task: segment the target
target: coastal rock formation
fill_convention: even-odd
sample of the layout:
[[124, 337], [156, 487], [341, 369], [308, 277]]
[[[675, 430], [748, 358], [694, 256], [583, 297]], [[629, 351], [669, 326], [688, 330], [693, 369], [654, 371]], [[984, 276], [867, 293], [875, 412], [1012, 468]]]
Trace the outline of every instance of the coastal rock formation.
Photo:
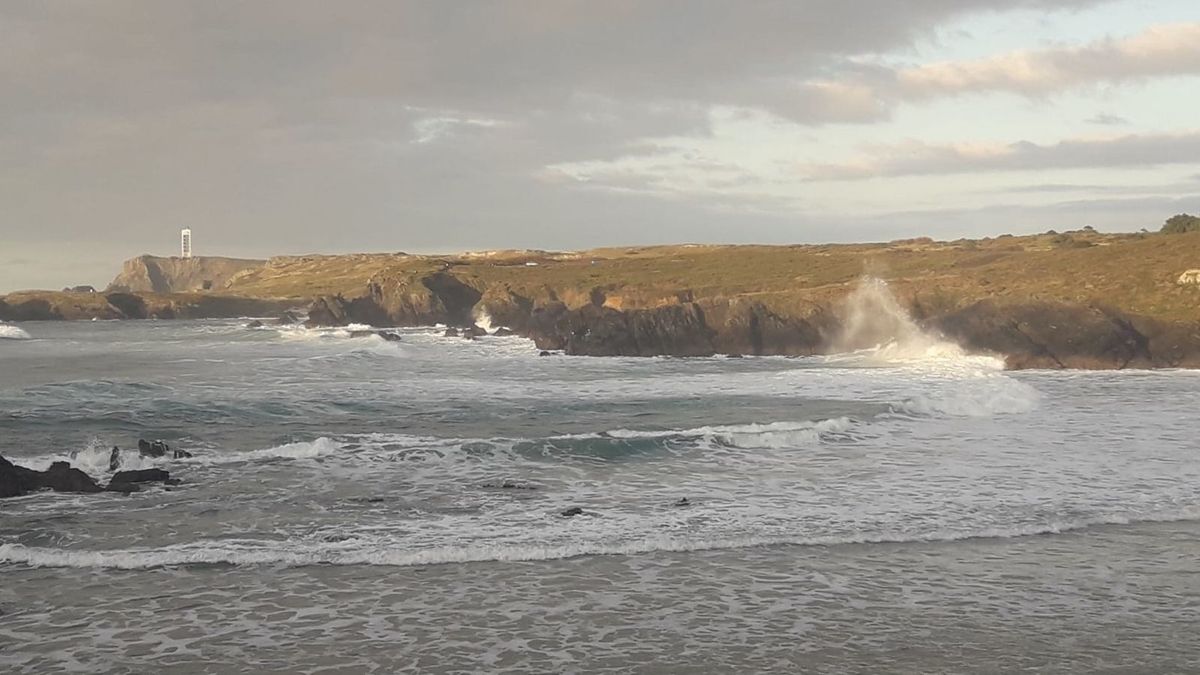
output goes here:
[[144, 439], [138, 439], [139, 456], [144, 457], [159, 458], [169, 456], [175, 459], [190, 458], [192, 453], [179, 449], [172, 450], [168, 444], [161, 440], [157, 440], [152, 442]]
[[169, 485], [177, 485], [181, 481], [170, 477], [169, 472], [157, 468], [116, 472], [107, 486], [102, 487], [87, 474], [63, 461], [55, 462], [45, 471], [38, 471], [17, 465], [0, 456], [0, 498], [16, 497], [42, 490], [75, 493], [97, 493], [106, 491], [127, 493], [139, 491], [138, 483], [159, 482]]
[[60, 492], [95, 493], [104, 490], [92, 478], [82, 471], [72, 467], [65, 461], [55, 462], [45, 471], [37, 471], [13, 464], [0, 456], [0, 497], [10, 497], [19, 496], [35, 491], [47, 489]]
[[[897, 330], [940, 333], [970, 351], [1001, 354], [1011, 367], [1121, 368], [1126, 367], [1200, 366], [1200, 319], [1192, 271], [1200, 257], [1200, 232], [1173, 235], [1107, 234], [1084, 229], [1070, 233], [1071, 246], [1063, 246], [1059, 234], [941, 242], [926, 238], [879, 244], [812, 246], [673, 246], [602, 249], [576, 253], [491, 252], [485, 255], [423, 256], [396, 253], [285, 257], [232, 274], [219, 296], [202, 292], [193, 294], [24, 292], [0, 297], [0, 320], [262, 316], [308, 303], [308, 326], [449, 326], [448, 334], [474, 333], [473, 325], [502, 326], [532, 340], [545, 352], [601, 356], [808, 355], [874, 347]], [[857, 292], [864, 269], [885, 270], [890, 306], [906, 319], [858, 332], [856, 323], [877, 309], [847, 314], [845, 300]], [[151, 266], [142, 262], [126, 277], [155, 283]], [[173, 277], [186, 286], [198, 278], [176, 269]]]
[[218, 291], [224, 288], [239, 274], [262, 267], [267, 263], [263, 260], [242, 259], [208, 256], [201, 256], [188, 258], [142, 255], [124, 262], [121, 271], [109, 285], [107, 290], [137, 293], [157, 293], [161, 294]]
[[714, 332], [706, 325], [703, 311], [694, 302], [649, 309], [622, 311], [605, 306], [589, 305], [573, 310], [559, 302], [534, 309], [529, 320], [528, 334], [540, 350], [563, 350], [569, 354], [600, 356], [647, 356], [662, 355], [685, 356], [707, 356], [715, 353], [713, 342]]
[[168, 319], [231, 318], [275, 313], [296, 305], [296, 301], [287, 299], [239, 297], [198, 294], [161, 295], [144, 293], [112, 292], [108, 293], [83, 293], [47, 291], [21, 291], [0, 297], [0, 320], [11, 321], [148, 319]]

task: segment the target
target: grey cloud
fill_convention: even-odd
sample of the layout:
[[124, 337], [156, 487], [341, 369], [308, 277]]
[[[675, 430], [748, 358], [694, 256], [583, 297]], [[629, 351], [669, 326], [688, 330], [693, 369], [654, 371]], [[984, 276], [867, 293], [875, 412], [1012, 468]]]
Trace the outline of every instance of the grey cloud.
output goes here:
[[[0, 4], [0, 228], [0, 245], [13, 256], [56, 250], [92, 265], [95, 257], [172, 252], [178, 227], [193, 226], [201, 252], [250, 255], [313, 251], [457, 249], [500, 246], [562, 247], [720, 237], [730, 223], [723, 198], [665, 201], [641, 194], [583, 190], [544, 180], [545, 166], [653, 153], [647, 138], [710, 134], [709, 112], [714, 105], [763, 108], [797, 121], [872, 120], [888, 113], [872, 101], [819, 83], [842, 72], [869, 78], [871, 67], [850, 71], [845, 57], [900, 49], [953, 17], [996, 8], [1071, 9], [1098, 4], [1099, 0], [902, 0], [825, 0], [747, 5], [714, 0], [676, 2], [555, 0], [472, 4], [370, 0], [349, 5], [313, 0], [156, 0], [71, 3], [13, 0]], [[795, 233], [798, 220], [762, 217], [742, 231], [770, 241], [773, 232]], [[739, 181], [735, 173], [714, 180]]]
[[937, 145], [914, 142], [902, 145], [877, 147], [866, 157], [854, 163], [813, 165], [800, 168], [806, 180], [858, 180], [867, 178], [997, 171], [1041, 170], [1066, 168], [1135, 167], [1181, 164], [1195, 164], [1200, 150], [1200, 131], [1177, 134], [1128, 135], [1110, 139], [1072, 139], [1046, 145], [1023, 141], [1005, 145]]

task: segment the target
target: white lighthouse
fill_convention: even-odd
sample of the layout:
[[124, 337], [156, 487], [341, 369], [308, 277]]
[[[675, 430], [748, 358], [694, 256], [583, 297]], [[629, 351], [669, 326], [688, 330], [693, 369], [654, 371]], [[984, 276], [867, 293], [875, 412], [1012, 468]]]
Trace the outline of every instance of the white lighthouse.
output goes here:
[[190, 228], [185, 228], [181, 230], [181, 258], [192, 258], [192, 233]]

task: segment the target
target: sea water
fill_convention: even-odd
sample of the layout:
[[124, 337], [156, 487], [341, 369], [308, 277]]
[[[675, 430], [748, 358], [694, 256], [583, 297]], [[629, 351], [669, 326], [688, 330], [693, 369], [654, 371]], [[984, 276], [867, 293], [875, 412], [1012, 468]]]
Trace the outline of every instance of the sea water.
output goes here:
[[[531, 343], [518, 337], [444, 338], [438, 328], [398, 329], [402, 342], [353, 336], [352, 329], [248, 328], [245, 320], [28, 323], [4, 326], [0, 349], [0, 455], [36, 469], [64, 459], [105, 481], [112, 445], [121, 446], [123, 468], [163, 467], [185, 482], [127, 496], [42, 493], [0, 501], [0, 672], [597, 672], [1008, 672], [1022, 669], [1085, 672], [1177, 672], [1200, 669], [1200, 446], [1200, 372], [1007, 372], [992, 355], [972, 355], [924, 333], [879, 341], [865, 328], [836, 356], [798, 358], [632, 358], [540, 357]], [[159, 439], [193, 454], [189, 459], [138, 459], [137, 439]]]

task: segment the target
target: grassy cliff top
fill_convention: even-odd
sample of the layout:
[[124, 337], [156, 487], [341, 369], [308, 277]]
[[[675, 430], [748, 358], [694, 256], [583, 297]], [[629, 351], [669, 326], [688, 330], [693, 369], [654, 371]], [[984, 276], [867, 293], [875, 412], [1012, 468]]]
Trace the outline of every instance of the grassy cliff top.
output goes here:
[[[629, 308], [653, 306], [688, 298], [738, 297], [758, 300], [785, 313], [841, 297], [865, 273], [888, 280], [901, 297], [917, 297], [923, 305], [936, 311], [988, 298], [1002, 304], [1041, 301], [1109, 305], [1126, 311], [1173, 321], [1200, 321], [1200, 285], [1181, 286], [1177, 281], [1184, 271], [1200, 268], [1200, 232], [1181, 234], [1104, 234], [1089, 231], [940, 242], [924, 238], [876, 244], [768, 246], [685, 245], [605, 248], [579, 252], [505, 251], [438, 256], [396, 253], [278, 257], [240, 272], [214, 294], [247, 298], [289, 299], [298, 305], [314, 297], [340, 293], [350, 298], [366, 293], [370, 281], [414, 280], [443, 271], [482, 291], [500, 287], [537, 300], [556, 297], [573, 306], [585, 304], [598, 288], [610, 306]], [[2, 299], [14, 304], [39, 297], [80, 315], [105, 303], [104, 295], [38, 291], [14, 293]]]
[[1133, 312], [1174, 320], [1200, 320], [1200, 287], [1181, 287], [1176, 281], [1185, 270], [1200, 268], [1200, 234], [1103, 234], [1086, 230], [1067, 233], [940, 242], [922, 238], [878, 244], [771, 246], [687, 245], [607, 248], [568, 253], [516, 251], [440, 256], [369, 254], [275, 258], [262, 268], [241, 275], [226, 292], [244, 296], [301, 298], [334, 293], [361, 295], [372, 278], [414, 277], [443, 270], [480, 289], [502, 284], [531, 297], [546, 297], [551, 292], [571, 304], [600, 287], [615, 305], [652, 306], [681, 297], [746, 296], [772, 304], [819, 301], [842, 295], [861, 275], [870, 274], [888, 280], [901, 294], [918, 294], [924, 302], [959, 304], [989, 297], [999, 302], [1052, 301], [1107, 304]]

